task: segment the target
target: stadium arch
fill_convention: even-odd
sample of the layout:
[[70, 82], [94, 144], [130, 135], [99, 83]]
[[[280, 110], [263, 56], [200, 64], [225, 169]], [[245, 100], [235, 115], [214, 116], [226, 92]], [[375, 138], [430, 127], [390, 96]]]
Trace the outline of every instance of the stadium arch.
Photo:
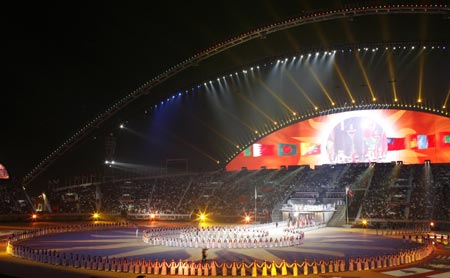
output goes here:
[[[181, 72], [207, 59], [225, 51], [254, 39], [263, 38], [270, 34], [280, 31], [308, 24], [339, 19], [377, 15], [400, 14], [418, 14], [441, 15], [448, 15], [449, 8], [445, 5], [430, 5], [402, 4], [400, 5], [382, 5], [364, 6], [308, 13], [301, 16], [276, 23], [250, 31], [217, 44], [198, 53], [161, 73], [111, 105], [108, 109], [98, 115], [77, 131], [69, 138], [35, 166], [22, 180], [22, 184], [25, 188], [37, 177], [68, 151], [92, 132], [119, 112], [141, 97], [148, 94], [155, 88]], [[332, 111], [329, 109], [315, 112], [318, 113], [328, 113]], [[423, 109], [429, 111], [428, 107], [418, 107], [415, 109]], [[371, 108], [370, 104], [369, 106], [363, 108]]]

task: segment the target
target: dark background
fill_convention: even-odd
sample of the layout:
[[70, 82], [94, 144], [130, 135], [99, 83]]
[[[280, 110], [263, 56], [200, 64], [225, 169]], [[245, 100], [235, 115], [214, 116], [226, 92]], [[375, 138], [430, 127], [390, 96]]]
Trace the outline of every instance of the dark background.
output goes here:
[[[0, 163], [6, 166], [11, 176], [20, 179], [34, 166], [85, 123], [120, 98], [168, 68], [204, 49], [224, 40], [261, 26], [300, 15], [306, 11], [317, 9], [330, 9], [354, 5], [354, 1], [142, 1], [45, 2], [36, 3], [14, 2], [2, 8], [0, 19], [2, 42], [1, 58], [3, 71], [3, 78], [0, 101]], [[448, 19], [440, 17], [434, 21], [415, 16], [388, 17], [385, 28], [378, 18], [373, 18], [328, 22], [299, 27], [237, 47], [207, 61], [191, 71], [178, 76], [160, 88], [153, 98], [149, 95], [144, 101], [151, 106], [164, 92], [169, 92], [201, 82], [218, 73], [233, 69], [261, 58], [303, 48], [337, 43], [378, 41], [391, 39], [402, 40], [448, 40]], [[115, 125], [127, 116], [123, 116], [91, 136], [87, 140], [100, 141], [91, 148], [99, 153], [97, 157], [101, 157], [104, 152], [104, 141], [98, 139], [112, 131]], [[163, 154], [156, 159], [146, 163], [159, 165]], [[349, 26], [352, 35], [345, 34], [344, 26]], [[52, 166], [48, 171], [60, 171]], [[144, 105], [137, 105], [141, 112]], [[379, 1], [365, 3], [384, 3]]]

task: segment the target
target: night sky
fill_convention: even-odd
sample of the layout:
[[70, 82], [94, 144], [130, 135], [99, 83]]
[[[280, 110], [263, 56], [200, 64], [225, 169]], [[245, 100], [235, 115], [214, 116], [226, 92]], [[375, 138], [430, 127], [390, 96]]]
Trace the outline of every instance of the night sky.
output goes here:
[[[74, 2], [60, 2], [10, 3], [2, 9], [1, 21], [2, 39], [2, 64], [5, 71], [1, 99], [0, 163], [4, 164], [12, 176], [19, 178], [23, 176], [43, 158], [90, 119], [123, 96], [171, 66], [214, 44], [252, 29], [299, 15], [305, 10], [342, 7], [345, 3], [322, 1], [192, 1]], [[218, 72], [245, 64], [263, 55], [275, 55], [293, 48], [321, 44], [323, 39], [312, 25], [302, 28], [290, 38], [288, 32], [284, 37], [284, 45], [278, 45], [277, 37], [225, 52], [213, 61], [204, 63], [193, 81], [185, 79], [194, 75], [187, 74], [181, 78], [175, 78], [169, 87], [174, 90], [178, 86], [186, 86], [209, 77], [213, 69]], [[378, 35], [358, 29], [357, 23], [350, 23], [354, 29], [355, 40], [370, 41], [371, 36], [378, 40], [384, 39], [380, 27]], [[429, 35], [431, 39], [448, 39], [448, 29], [441, 25], [442, 31]], [[349, 40], [341, 38], [333, 31], [326, 33], [327, 41], [341, 43]], [[333, 23], [325, 23], [321, 27], [332, 31]], [[407, 26], [396, 35], [407, 37]], [[392, 19], [390, 27], [404, 24], [401, 20], [396, 22]], [[411, 39], [420, 39], [421, 33]], [[395, 37], [396, 33], [392, 32], [388, 36]], [[95, 140], [95, 134], [88, 140]]]

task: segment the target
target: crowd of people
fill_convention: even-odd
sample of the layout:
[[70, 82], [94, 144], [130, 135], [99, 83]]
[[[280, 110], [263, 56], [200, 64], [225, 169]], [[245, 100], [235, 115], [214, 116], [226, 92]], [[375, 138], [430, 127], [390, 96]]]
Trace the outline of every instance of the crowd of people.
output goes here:
[[[148, 177], [144, 179], [133, 179], [104, 183], [91, 183], [66, 187], [54, 187], [46, 193], [48, 203], [53, 213], [91, 213], [95, 211], [113, 214], [124, 212], [131, 214], [192, 214], [203, 208], [207, 208], [209, 213], [219, 216], [239, 216], [253, 213], [256, 205], [257, 217], [264, 222], [269, 222], [271, 212], [290, 202], [308, 205], [315, 204], [327, 206], [327, 204], [342, 205], [349, 190], [353, 194], [348, 198], [348, 214], [350, 219], [425, 220], [429, 219], [450, 221], [450, 164], [423, 164], [407, 165], [396, 163], [356, 163], [352, 164], [324, 165], [317, 166], [313, 169], [307, 166], [301, 166], [276, 170], [263, 169], [256, 171], [243, 170], [232, 172], [220, 171], [209, 173], [188, 173]], [[0, 187], [0, 214], [25, 213], [31, 210], [23, 192], [17, 184], [10, 182]], [[42, 205], [41, 209], [46, 210], [46, 206]]]
[[[341, 272], [346, 271], [359, 271], [373, 269], [379, 269], [409, 264], [421, 260], [430, 255], [433, 249], [433, 243], [437, 239], [417, 234], [414, 240], [410, 235], [410, 241], [421, 242], [422, 246], [400, 251], [396, 253], [370, 257], [366, 256], [346, 259], [340, 258], [325, 260], [308, 260], [288, 262], [284, 259], [278, 262], [257, 261], [249, 262], [226, 261], [206, 260], [206, 249], [202, 249], [202, 261], [174, 260], [176, 259], [148, 260], [137, 257], [133, 258], [125, 257], [114, 257], [78, 254], [48, 249], [34, 249], [25, 245], [21, 244], [21, 240], [58, 233], [94, 230], [108, 230], [122, 227], [121, 225], [111, 223], [105, 224], [71, 225], [63, 227], [51, 227], [15, 234], [10, 237], [7, 244], [7, 253], [14, 256], [47, 264], [93, 270], [142, 274], [190, 276], [250, 276], [254, 277], [261, 276], [293, 275], [292, 276]], [[205, 236], [209, 234], [217, 234], [236, 233], [236, 228], [226, 229], [215, 227], [194, 231]], [[185, 227], [154, 230], [148, 232], [154, 235], [162, 234], [178, 234], [190, 230]], [[263, 229], [256, 231], [243, 231], [256, 235], [267, 236]], [[281, 227], [284, 231], [291, 228]]]
[[288, 226], [286, 222], [279, 226], [278, 223], [274, 223], [248, 227], [240, 226], [220, 226], [196, 227], [160, 228], [154, 228], [148, 229], [143, 232], [143, 241], [151, 245], [159, 245], [175, 247], [204, 248], [210, 249], [211, 248], [225, 249], [238, 248], [264, 248], [279, 247], [296, 246], [300, 244], [304, 237], [303, 227]]
[[[277, 181], [276, 171], [267, 170], [258, 172], [248, 171], [243, 171], [232, 173], [222, 171], [211, 173], [200, 173], [153, 177], [142, 180], [130, 180], [113, 183], [77, 187], [60, 188], [52, 191], [48, 196], [54, 212], [67, 212], [90, 213], [97, 210], [107, 213], [119, 213], [124, 210], [129, 214], [135, 213], [140, 214], [191, 214], [201, 208], [207, 208], [216, 215], [229, 216], [239, 215], [254, 211], [256, 196], [257, 210], [261, 218], [273, 209], [275, 203], [280, 202], [285, 195], [285, 185]], [[73, 198], [67, 198], [68, 194], [77, 197]], [[91, 208], [96, 204], [100, 206], [96, 209]], [[283, 175], [277, 177], [283, 179]]]

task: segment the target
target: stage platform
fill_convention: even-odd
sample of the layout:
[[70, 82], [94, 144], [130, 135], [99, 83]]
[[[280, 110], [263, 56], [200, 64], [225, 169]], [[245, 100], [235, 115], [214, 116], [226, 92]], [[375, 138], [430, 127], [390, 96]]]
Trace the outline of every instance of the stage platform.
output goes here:
[[[402, 250], [410, 249], [420, 246], [416, 243], [404, 240], [399, 236], [383, 236], [369, 229], [329, 228], [324, 228], [305, 232], [305, 237], [301, 245], [288, 247], [257, 248], [209, 249], [207, 259], [214, 260], [219, 263], [236, 261], [250, 263], [256, 260], [259, 264], [263, 261], [280, 263], [283, 259], [289, 262], [313, 261], [355, 258], [374, 257], [397, 253]], [[160, 246], [150, 246], [142, 241], [142, 231], [149, 227], [141, 223], [138, 228], [138, 236], [136, 236], [136, 227], [130, 224], [128, 228], [121, 228], [114, 230], [54, 234], [24, 241], [19, 244], [36, 249], [50, 249], [65, 253], [84, 255], [133, 259], [137, 258], [155, 261], [185, 260], [199, 262], [202, 258], [201, 248], [187, 248]], [[388, 269], [351, 272], [345, 272], [310, 275], [306, 277], [408, 277], [414, 278], [421, 277], [450, 277], [450, 249], [439, 249], [429, 260], [411, 265]], [[125, 273], [119, 273], [71, 268], [38, 263], [8, 256], [3, 251], [0, 255], [0, 273], [15, 277], [46, 277], [44, 276], [28, 276], [37, 271], [41, 273], [53, 273], [59, 277], [137, 277], [137, 274]], [[410, 268], [412, 267], [419, 267], [419, 270]], [[251, 277], [251, 273], [247, 273], [247, 277]], [[146, 277], [154, 276], [147, 273]], [[298, 277], [305, 277], [301, 273]]]

